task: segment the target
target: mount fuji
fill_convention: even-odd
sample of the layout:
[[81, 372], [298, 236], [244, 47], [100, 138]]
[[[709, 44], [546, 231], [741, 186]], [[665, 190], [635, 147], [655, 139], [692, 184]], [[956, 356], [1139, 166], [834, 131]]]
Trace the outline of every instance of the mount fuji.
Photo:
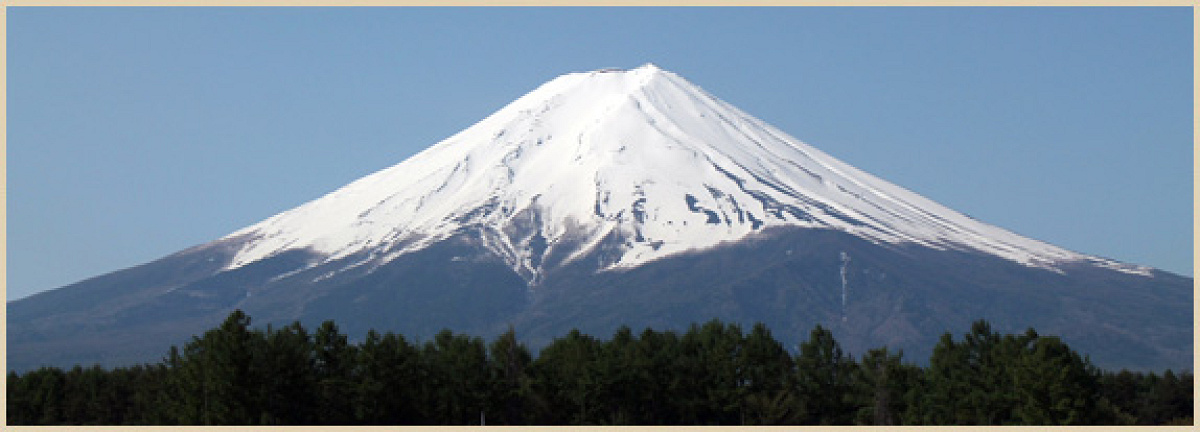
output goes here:
[[678, 329], [714, 318], [743, 323], [764, 322], [784, 340], [799, 341], [816, 324], [827, 326], [851, 354], [886, 345], [924, 357], [942, 333], [964, 331], [972, 320], [987, 319], [999, 330], [1017, 332], [1029, 327], [1059, 336], [1103, 367], [1191, 369], [1193, 353], [1192, 278], [1070, 251], [981, 222], [850, 166], [716, 98], [677, 75], [649, 64], [630, 70], [610, 69], [564, 75], [548, 82], [477, 123], [398, 164], [362, 178], [317, 199], [220, 238], [143, 265], [103, 275], [8, 304], [8, 367], [19, 371], [40, 365], [123, 364], [158, 361], [170, 346], [215, 325], [234, 308], [246, 311], [259, 324], [334, 320], [353, 338], [372, 328], [426, 339], [443, 328], [485, 337], [512, 327], [535, 348], [574, 328], [603, 337], [621, 326]]

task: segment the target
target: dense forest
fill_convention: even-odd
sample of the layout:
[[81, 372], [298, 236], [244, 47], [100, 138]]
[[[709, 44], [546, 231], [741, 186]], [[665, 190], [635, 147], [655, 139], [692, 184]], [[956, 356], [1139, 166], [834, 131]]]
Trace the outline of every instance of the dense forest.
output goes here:
[[110, 425], [407, 424], [430, 425], [772, 425], [1016, 425], [1100, 424], [1121, 425], [1193, 424], [1193, 375], [1189, 371], [1156, 373], [1100, 371], [1056, 337], [1041, 336], [1031, 329], [1022, 334], [1001, 335], [983, 321], [976, 322], [960, 341], [945, 333], [924, 368], [885, 348], [870, 350], [857, 359], [843, 352], [828, 330], [817, 326], [792, 356], [764, 325], [756, 324], [747, 333], [738, 325], [715, 321], [691, 326], [684, 334], [647, 329], [638, 334], [622, 327], [606, 341], [573, 331], [549, 344], [534, 358], [511, 329], [492, 341], [444, 331], [425, 343], [412, 343], [399, 334], [369, 332], [361, 343], [351, 344], [333, 322], [324, 322], [312, 335], [299, 322], [280, 328], [253, 329], [249, 317], [237, 310], [216, 328], [192, 339], [182, 350], [172, 347], [162, 363], [105, 370], [100, 367], [44, 368], [7, 377], [7, 423], [11, 425]]

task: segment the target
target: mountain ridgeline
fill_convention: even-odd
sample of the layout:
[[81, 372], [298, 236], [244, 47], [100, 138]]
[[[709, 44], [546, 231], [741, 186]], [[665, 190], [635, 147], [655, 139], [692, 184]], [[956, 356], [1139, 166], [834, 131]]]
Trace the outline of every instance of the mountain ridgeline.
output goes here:
[[918, 353], [932, 349], [941, 334], [985, 318], [999, 331], [1016, 332], [1032, 327], [1061, 337], [1103, 368], [1150, 370], [1191, 368], [1193, 356], [1192, 278], [1070, 251], [981, 222], [848, 165], [718, 99], [674, 73], [647, 64], [635, 69], [572, 73], [553, 79], [470, 127], [389, 168], [373, 173], [326, 195], [224, 237], [139, 266], [106, 274], [8, 304], [9, 370], [97, 363], [111, 366], [153, 361], [165, 346], [180, 345], [239, 308], [267, 324], [337, 322], [353, 335], [373, 328], [425, 339], [446, 328], [490, 338], [515, 325], [531, 348], [543, 347], [573, 327], [590, 334], [609, 334], [621, 325], [681, 330], [693, 322], [765, 323], [786, 340], [797, 340], [818, 324], [831, 331], [849, 352], [862, 353], [879, 345]]

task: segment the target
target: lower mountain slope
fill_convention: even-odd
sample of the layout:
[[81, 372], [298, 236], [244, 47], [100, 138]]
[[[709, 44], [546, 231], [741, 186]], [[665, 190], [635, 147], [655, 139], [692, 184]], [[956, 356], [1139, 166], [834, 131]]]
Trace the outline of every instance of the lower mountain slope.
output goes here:
[[360, 257], [310, 267], [313, 257], [297, 250], [230, 270], [221, 270], [237, 249], [227, 241], [191, 249], [151, 263], [102, 276], [8, 304], [8, 369], [13, 370], [98, 363], [110, 366], [159, 361], [170, 348], [219, 323], [231, 310], [240, 309], [252, 316], [256, 325], [283, 325], [295, 320], [313, 326], [332, 319], [351, 337], [362, 337], [369, 328], [426, 340], [442, 329], [492, 338], [512, 325], [523, 340], [535, 349], [574, 328], [590, 334], [608, 335], [620, 327], [686, 330], [687, 326], [716, 318], [748, 325], [765, 322], [782, 341], [801, 341], [816, 324], [829, 328], [847, 351], [855, 355], [880, 346], [905, 350], [911, 359], [923, 360], [942, 333], [968, 327], [973, 320], [986, 319], [999, 331], [1016, 333], [1032, 327], [1044, 335], [1058, 335], [1102, 368], [1144, 370], [1191, 369], [1193, 354], [1192, 279], [1155, 270], [1147, 277], [1083, 263], [1059, 271], [1030, 267], [982, 253], [938, 250], [914, 245], [881, 245], [835, 230], [784, 228], [766, 230], [742, 241], [676, 255], [631, 268], [595, 270], [606, 258], [604, 245], [547, 273], [533, 286], [470, 231], [380, 265], [348, 267]]

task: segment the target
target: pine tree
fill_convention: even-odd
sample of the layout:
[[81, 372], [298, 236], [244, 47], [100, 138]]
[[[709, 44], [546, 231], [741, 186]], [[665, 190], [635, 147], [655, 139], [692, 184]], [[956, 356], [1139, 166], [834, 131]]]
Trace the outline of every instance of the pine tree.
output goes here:
[[249, 330], [250, 318], [239, 310], [234, 310], [220, 326], [207, 332], [201, 337], [195, 337], [185, 347], [182, 354], [173, 346], [168, 361], [174, 371], [171, 375], [172, 393], [163, 396], [171, 406], [172, 423], [208, 425], [245, 425], [255, 423], [258, 419], [257, 395], [254, 391], [259, 384], [251, 372], [253, 343], [253, 337]]
[[679, 338], [673, 331], [656, 332], [648, 328], [641, 333], [636, 343], [634, 359], [634, 368], [641, 374], [643, 394], [643, 402], [639, 408], [640, 424], [661, 425], [674, 425], [681, 424], [680, 410], [677, 405], [685, 397], [680, 391], [681, 383], [690, 379], [682, 374], [674, 365], [681, 355], [679, 348]]
[[867, 351], [860, 362], [855, 379], [855, 396], [857, 408], [855, 423], [862, 425], [899, 425], [904, 412], [908, 409], [909, 395], [916, 383], [915, 367], [902, 364], [903, 353], [892, 354], [886, 347]]
[[736, 359], [739, 371], [742, 402], [742, 423], [752, 425], [777, 425], [790, 424], [797, 421], [795, 408], [796, 396], [792, 384], [793, 377], [793, 360], [780, 343], [772, 337], [770, 330], [763, 323], [756, 323], [745, 337]]
[[996, 392], [1012, 392], [1011, 387], [1002, 385], [1004, 378], [1000, 373], [1001, 369], [992, 354], [999, 349], [1000, 336], [994, 333], [986, 322], [978, 321], [972, 325], [971, 331], [962, 343], [956, 343], [948, 333], [943, 335], [934, 348], [929, 367], [925, 375], [919, 424], [936, 425], [988, 425], [1007, 420], [1008, 412], [997, 405], [996, 400], [1012, 398], [1008, 394], [997, 395]]
[[1018, 374], [1017, 387], [1019, 394], [1019, 404], [1014, 411], [1015, 417], [1022, 425], [1078, 425], [1091, 423], [1096, 418], [1096, 401], [1098, 393], [1096, 382], [1085, 361], [1056, 337], [1038, 337], [1014, 366], [1014, 372]]
[[436, 335], [433, 341], [426, 343], [422, 355], [423, 363], [429, 372], [427, 384], [432, 396], [430, 403], [432, 423], [450, 425], [463, 425], [480, 424], [484, 415], [487, 387], [488, 365], [485, 345], [482, 339], [455, 334], [448, 330], [444, 330]]
[[648, 374], [643, 368], [643, 362], [636, 358], [640, 355], [637, 345], [638, 343], [629, 327], [621, 326], [608, 341], [601, 344], [596, 361], [597, 383], [597, 394], [598, 402], [602, 403], [605, 409], [598, 421], [603, 424], [614, 425], [624, 425], [643, 424], [647, 420], [642, 416], [643, 406], [649, 402], [647, 384]]
[[712, 320], [701, 326], [693, 325], [680, 341], [682, 373], [685, 380], [690, 380], [690, 390], [681, 393], [685, 395], [691, 394], [684, 412], [683, 421], [688, 424], [711, 425], [734, 425], [742, 423], [741, 396], [738, 386], [740, 379], [736, 362], [742, 341], [742, 330], [737, 324], [725, 324], [718, 320]]
[[537, 402], [540, 406], [538, 423], [584, 425], [597, 424], [599, 418], [595, 392], [598, 377], [595, 368], [595, 360], [598, 355], [599, 343], [593, 338], [573, 329], [564, 337], [556, 339], [548, 346], [542, 350], [540, 356], [533, 363], [535, 389], [540, 395]]
[[164, 363], [151, 365], [135, 366], [132, 370], [134, 374], [133, 385], [134, 389], [131, 398], [130, 415], [127, 419], [126, 424], [137, 425], [160, 425], [171, 424], [174, 417], [168, 411], [171, 405], [164, 403], [169, 394], [168, 390], [172, 372]]
[[314, 363], [316, 387], [318, 398], [316, 410], [316, 420], [319, 424], [332, 425], [344, 425], [353, 424], [354, 414], [352, 393], [355, 353], [355, 349], [347, 342], [347, 336], [341, 333], [334, 321], [324, 321], [314, 335]]
[[517, 340], [515, 330], [510, 326], [508, 330], [497, 338], [489, 347], [490, 393], [486, 420], [487, 424], [508, 425], [516, 425], [525, 424], [526, 413], [530, 410], [528, 399], [531, 387], [528, 369], [532, 361], [530, 351]]
[[1140, 424], [1157, 425], [1188, 423], [1192, 416], [1191, 408], [1194, 400], [1193, 391], [1192, 373], [1183, 373], [1177, 376], [1172, 370], [1167, 370], [1160, 376], [1151, 373], [1144, 386], [1144, 407], [1141, 412]]
[[358, 349], [356, 362], [360, 372], [357, 377], [355, 398], [356, 423], [376, 425], [403, 424], [421, 424], [426, 422], [421, 416], [417, 405], [421, 402], [417, 395], [420, 389], [419, 376], [421, 374], [419, 352], [401, 336], [389, 332], [382, 336], [372, 330]]
[[261, 383], [256, 396], [261, 404], [258, 422], [265, 425], [293, 425], [314, 424], [316, 420], [317, 396], [317, 381], [313, 340], [298, 321], [276, 330], [268, 326], [265, 332], [255, 334], [261, 340], [254, 356], [254, 374], [259, 377]]
[[840, 346], [829, 331], [818, 324], [810, 334], [810, 339], [800, 345], [800, 352], [796, 360], [796, 371], [800, 413], [800, 423], [805, 424], [830, 425], [845, 425], [852, 424], [855, 409], [850, 400], [851, 390], [851, 380], [856, 366], [851, 358], [844, 356]]

